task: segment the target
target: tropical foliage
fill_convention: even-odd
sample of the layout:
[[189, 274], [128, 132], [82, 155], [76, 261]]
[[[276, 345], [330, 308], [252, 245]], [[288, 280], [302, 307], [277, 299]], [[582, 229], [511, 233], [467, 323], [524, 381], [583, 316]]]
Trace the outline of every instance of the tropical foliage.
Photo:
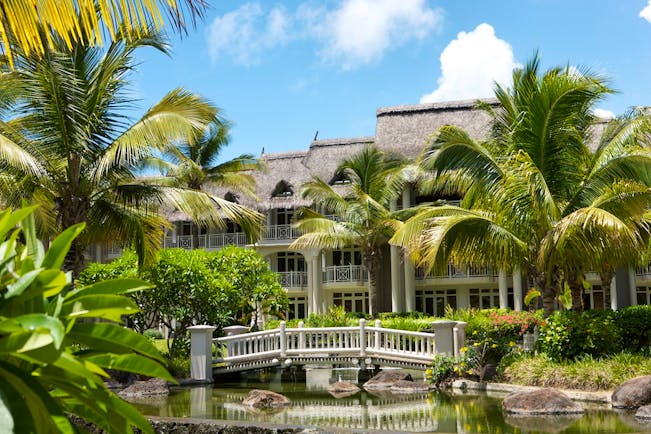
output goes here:
[[17, 1], [3, 1], [0, 10], [0, 34], [2, 38], [3, 50], [12, 62], [16, 46], [29, 55], [34, 54], [38, 57], [44, 57], [51, 45], [53, 40], [61, 38], [69, 49], [81, 41], [92, 45], [101, 44], [106, 36], [114, 40], [125, 36], [145, 34], [151, 28], [160, 28], [164, 22], [162, 13], [166, 13], [173, 28], [182, 31], [186, 29], [186, 18], [190, 18], [194, 24], [195, 18], [201, 16], [206, 4], [205, 0], [185, 0], [177, 1], [143, 0], [46, 0], [37, 2], [24, 0]]
[[[164, 178], [149, 178], [148, 183], [160, 184], [203, 192], [223, 214], [211, 214], [211, 219], [206, 221], [200, 220], [205, 225], [224, 229], [227, 219], [236, 223], [248, 236], [250, 242], [256, 242], [262, 232], [264, 215], [237, 203], [239, 193], [255, 199], [254, 191], [255, 181], [249, 171], [263, 169], [260, 161], [250, 154], [244, 154], [222, 163], [217, 163], [219, 155], [229, 142], [229, 122], [217, 115], [212, 123], [196, 141], [180, 144], [166, 149], [161, 156], [152, 157], [145, 162], [145, 166], [158, 169], [164, 174]], [[195, 236], [199, 236], [199, 226], [195, 226]], [[220, 197], [215, 191], [221, 192], [226, 197]]]
[[302, 186], [302, 196], [311, 200], [322, 208], [324, 214], [308, 208], [302, 209], [296, 226], [302, 234], [290, 247], [294, 249], [305, 248], [320, 248], [335, 249], [354, 246], [361, 248], [363, 264], [369, 274], [369, 314], [377, 315], [377, 286], [382, 246], [386, 245], [399, 223], [394, 212], [390, 211], [390, 202], [396, 199], [401, 191], [404, 183], [402, 174], [403, 160], [395, 156], [383, 152], [374, 146], [370, 146], [346, 160], [339, 166], [335, 177], [346, 180], [348, 184], [334, 187], [318, 177]]
[[83, 229], [83, 223], [71, 226], [53, 240], [47, 251], [37, 237], [33, 216], [34, 206], [13, 211], [7, 210], [0, 212], [0, 321], [0, 422], [3, 432], [28, 433], [75, 432], [67, 416], [73, 413], [107, 432], [131, 432], [134, 426], [145, 432], [153, 432], [147, 419], [105, 387], [106, 369], [113, 369], [173, 380], [161, 364], [161, 356], [145, 337], [121, 326], [122, 317], [138, 311], [137, 306], [125, 295], [146, 290], [149, 286], [142, 281], [131, 279], [103, 281], [93, 285], [72, 287], [70, 274], [60, 271], [68, 248]]
[[10, 70], [5, 63], [0, 82], [0, 164], [3, 170], [0, 180], [0, 194], [5, 204], [17, 206], [24, 200], [41, 205], [36, 214], [38, 234], [45, 239], [61, 230], [81, 222], [86, 222], [86, 231], [74, 240], [64, 267], [77, 273], [82, 267], [84, 251], [92, 243], [114, 242], [132, 245], [143, 264], [151, 259], [159, 246], [167, 223], [158, 213], [161, 204], [175, 207], [194, 217], [201, 215], [210, 221], [219, 215], [211, 201], [199, 192], [145, 183], [136, 177], [141, 163], [156, 152], [164, 151], [176, 142], [193, 142], [215, 119], [217, 109], [200, 97], [181, 89], [171, 91], [133, 123], [124, 113], [132, 106], [127, 79], [134, 66], [134, 51], [146, 45], [166, 53], [166, 45], [158, 35], [148, 34], [132, 41], [118, 40], [104, 50], [76, 44], [70, 49], [59, 39], [41, 60], [16, 51], [16, 70]]
[[649, 230], [648, 214], [651, 156], [643, 141], [648, 124], [646, 113], [634, 113], [611, 122], [594, 152], [590, 147], [595, 119], [591, 111], [595, 103], [610, 91], [599, 77], [567, 68], [553, 68], [541, 74], [537, 56], [523, 68], [513, 72], [513, 88], [496, 87], [497, 105], [482, 104], [492, 118], [492, 135], [487, 142], [477, 142], [459, 127], [442, 127], [421, 166], [435, 176], [434, 192], [440, 194], [458, 194], [464, 197], [459, 207], [446, 205], [423, 208], [398, 231], [391, 242], [407, 247], [418, 264], [428, 269], [442, 269], [450, 261], [461, 264], [487, 264], [503, 270], [521, 269], [541, 293], [546, 313], [550, 314], [555, 307], [555, 300], [564, 284], [571, 289], [573, 308], [582, 310], [583, 275], [588, 270], [613, 271], [614, 267], [630, 263], [646, 248]]
[[130, 325], [140, 332], [163, 324], [170, 333], [168, 343], [168, 354], [170, 358], [188, 355], [188, 341], [187, 328], [195, 324], [210, 324], [220, 328], [234, 323], [247, 324], [257, 321], [257, 315], [279, 314], [287, 310], [288, 299], [285, 292], [280, 285], [276, 274], [270, 270], [267, 262], [253, 250], [236, 247], [227, 247], [218, 251], [208, 252], [204, 250], [161, 249], [155, 262], [139, 273], [134, 254], [127, 252], [111, 264], [92, 264], [81, 273], [79, 280], [85, 283], [91, 283], [109, 276], [122, 277], [137, 274], [154, 285], [154, 290], [133, 294], [133, 300], [140, 308], [140, 313], [134, 316]]

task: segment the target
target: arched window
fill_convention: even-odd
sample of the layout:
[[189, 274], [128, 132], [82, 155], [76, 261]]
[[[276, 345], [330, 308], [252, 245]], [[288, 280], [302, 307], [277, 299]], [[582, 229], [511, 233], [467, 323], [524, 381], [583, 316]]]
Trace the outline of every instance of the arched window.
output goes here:
[[283, 180], [276, 185], [276, 186], [272, 193], [272, 197], [289, 197], [293, 196], [293, 191], [290, 185], [290, 184]]

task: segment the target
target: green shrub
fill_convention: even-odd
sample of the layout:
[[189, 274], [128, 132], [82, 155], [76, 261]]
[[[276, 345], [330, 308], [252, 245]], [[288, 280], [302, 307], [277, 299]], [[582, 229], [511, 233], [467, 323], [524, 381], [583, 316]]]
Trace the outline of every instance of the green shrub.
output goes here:
[[443, 354], [436, 354], [431, 364], [431, 367], [426, 370], [425, 375], [426, 380], [438, 386], [453, 378], [455, 374], [454, 370], [455, 366], [455, 361], [454, 357]]
[[594, 357], [600, 357], [621, 352], [621, 331], [615, 320], [616, 316], [613, 311], [588, 311], [578, 314], [572, 311], [556, 311], [544, 321], [540, 328], [540, 335], [537, 343], [538, 349], [552, 359], [558, 361], [567, 359], [572, 360], [584, 355], [590, 355]]
[[176, 378], [190, 378], [190, 372], [191, 362], [190, 357], [186, 356], [177, 356], [167, 360], [167, 367], [171, 375]]
[[635, 353], [643, 351], [648, 351], [651, 344], [651, 306], [647, 305], [639, 305], [637, 306], [632, 306], [620, 309], [615, 312], [615, 321], [620, 328], [622, 341], [625, 350], [631, 352]]
[[156, 329], [148, 329], [144, 331], [143, 335], [151, 339], [161, 339], [164, 337], [163, 336], [160, 330]]

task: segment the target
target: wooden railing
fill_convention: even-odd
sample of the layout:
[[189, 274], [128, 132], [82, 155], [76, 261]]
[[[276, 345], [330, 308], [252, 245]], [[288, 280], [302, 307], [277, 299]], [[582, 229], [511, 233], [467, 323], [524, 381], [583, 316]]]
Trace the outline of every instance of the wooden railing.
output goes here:
[[498, 274], [497, 272], [486, 266], [475, 265], [466, 267], [460, 267], [453, 264], [448, 264], [446, 272], [443, 274], [437, 274], [433, 272], [426, 273], [421, 269], [416, 269], [416, 280], [451, 278], [455, 279], [460, 278], [475, 278], [480, 277], [497, 278]]
[[270, 225], [266, 227], [263, 236], [263, 240], [270, 241], [288, 240], [292, 240], [298, 238], [299, 234], [298, 230], [294, 228], [289, 223], [284, 225]]
[[189, 235], [178, 235], [174, 237], [170, 236], [164, 238], [163, 242], [163, 246], [167, 248], [177, 247], [187, 249], [201, 248], [210, 249], [218, 249], [230, 245], [243, 246], [247, 244], [246, 234], [239, 232], [237, 233], [225, 233], [205, 234], [197, 236]]
[[278, 280], [281, 285], [285, 288], [298, 288], [307, 286], [307, 272], [303, 271], [291, 271], [287, 272], [277, 272], [278, 276]]

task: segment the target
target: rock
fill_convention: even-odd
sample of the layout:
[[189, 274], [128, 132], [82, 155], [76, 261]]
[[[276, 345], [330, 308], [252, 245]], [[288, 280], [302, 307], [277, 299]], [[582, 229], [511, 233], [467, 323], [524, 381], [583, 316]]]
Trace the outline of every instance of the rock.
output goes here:
[[548, 388], [531, 391], [514, 392], [505, 397], [502, 403], [503, 411], [507, 413], [526, 415], [565, 414], [577, 414], [584, 413], [584, 409], [573, 401], [563, 393], [557, 390]]
[[545, 415], [526, 415], [510, 414], [503, 417], [506, 423], [525, 432], [561, 433], [568, 428], [575, 422], [583, 417], [581, 414]]
[[434, 388], [432, 384], [421, 381], [417, 381], [399, 380], [393, 384], [390, 388], [390, 392], [397, 394], [424, 393], [428, 392]]
[[621, 408], [632, 409], [651, 404], [651, 375], [634, 378], [625, 382], [615, 389], [611, 397], [612, 405], [613, 408]]
[[169, 388], [167, 383], [165, 380], [157, 378], [153, 378], [146, 381], [138, 381], [127, 387], [118, 393], [119, 396], [125, 398], [137, 398], [147, 396], [156, 396], [169, 395]]
[[635, 414], [635, 417], [639, 419], [651, 420], [651, 405], [644, 405], [646, 406], [639, 407]]
[[353, 395], [357, 393], [361, 390], [358, 386], [352, 383], [345, 381], [338, 381], [331, 384], [327, 387], [327, 391], [334, 397], [338, 399], [347, 397]]
[[371, 390], [374, 389], [389, 389], [392, 385], [398, 381], [413, 381], [411, 375], [400, 371], [382, 371], [365, 383], [362, 388]]
[[283, 395], [268, 390], [252, 389], [243, 400], [242, 405], [255, 408], [275, 408], [287, 406], [291, 404], [291, 401]]

